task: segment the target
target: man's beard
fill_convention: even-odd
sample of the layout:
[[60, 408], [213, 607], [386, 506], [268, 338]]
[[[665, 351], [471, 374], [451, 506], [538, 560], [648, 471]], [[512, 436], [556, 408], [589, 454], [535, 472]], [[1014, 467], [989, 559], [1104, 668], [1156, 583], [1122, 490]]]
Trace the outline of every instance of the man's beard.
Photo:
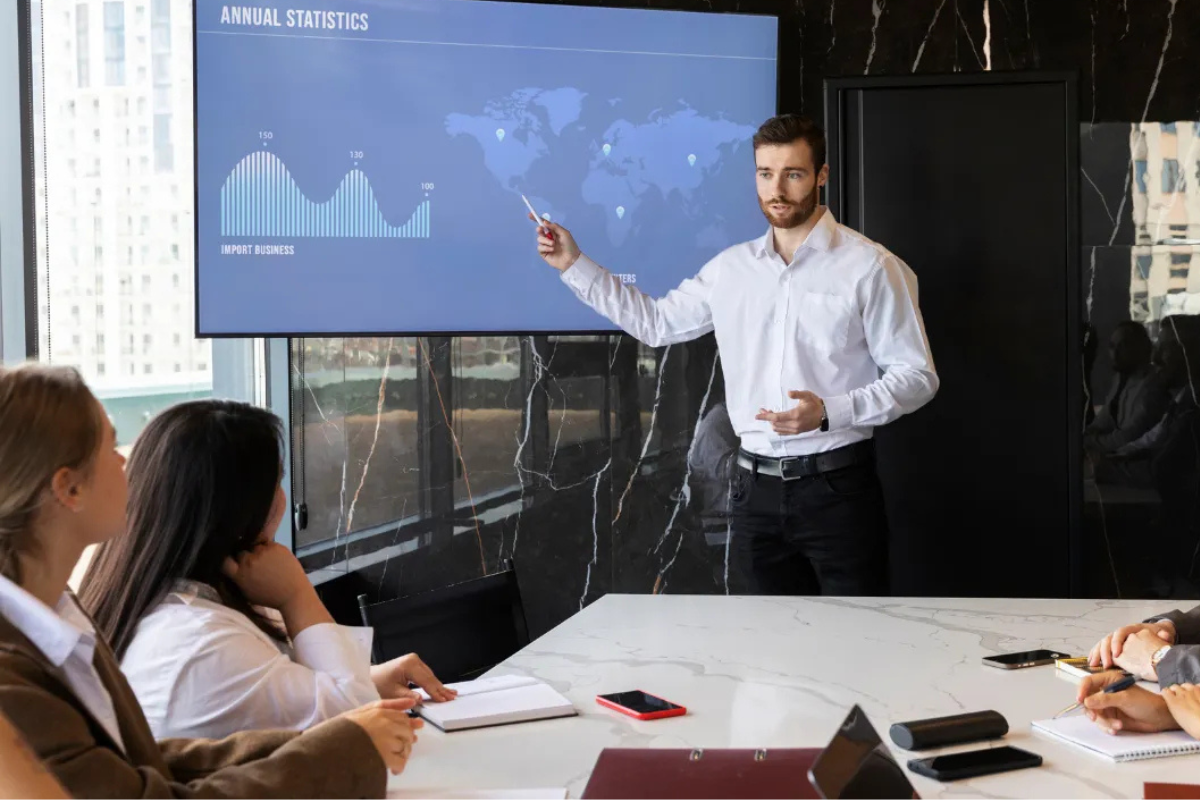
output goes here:
[[[810, 219], [817, 209], [817, 190], [814, 186], [813, 191], [803, 200], [798, 203], [793, 203], [781, 197], [773, 198], [766, 202], [759, 199], [761, 210], [772, 227], [780, 229], [791, 229], [801, 226]], [[785, 204], [790, 207], [782, 214], [777, 214], [769, 209], [772, 204]]]

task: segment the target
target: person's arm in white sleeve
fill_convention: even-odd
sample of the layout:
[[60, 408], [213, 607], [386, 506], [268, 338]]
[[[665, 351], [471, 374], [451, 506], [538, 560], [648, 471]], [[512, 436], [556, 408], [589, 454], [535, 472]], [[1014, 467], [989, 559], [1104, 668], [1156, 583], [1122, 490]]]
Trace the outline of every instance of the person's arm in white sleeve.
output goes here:
[[173, 735], [220, 737], [242, 730], [279, 728], [302, 730], [380, 698], [370, 674], [370, 630], [325, 623], [309, 626], [294, 640], [295, 660], [238, 623], [213, 617], [197, 640], [171, 691], [168, 723]]
[[552, 230], [553, 238], [542, 235], [539, 239], [539, 251], [545, 260], [560, 271], [562, 280], [578, 298], [643, 343], [656, 347], [695, 339], [714, 330], [709, 302], [717, 277], [719, 262], [716, 258], [707, 264], [696, 277], [686, 280], [663, 298], [655, 299], [628, 284], [581, 253], [568, 230], [554, 223], [542, 222], [543, 227]]
[[824, 398], [830, 430], [884, 425], [925, 405], [936, 393], [939, 384], [918, 303], [917, 280], [911, 270], [894, 256], [888, 255], [860, 283], [857, 289], [863, 316], [864, 331], [869, 352], [882, 374], [876, 381], [843, 395]]

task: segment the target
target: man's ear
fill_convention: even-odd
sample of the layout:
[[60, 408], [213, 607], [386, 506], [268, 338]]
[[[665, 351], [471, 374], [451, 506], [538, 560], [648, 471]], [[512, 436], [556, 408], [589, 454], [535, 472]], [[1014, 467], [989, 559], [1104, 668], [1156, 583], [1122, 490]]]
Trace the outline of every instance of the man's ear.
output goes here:
[[828, 164], [824, 164], [818, 173], [817, 180], [817, 185], [822, 187], [826, 185], [828, 181], [829, 172], [829, 168]]

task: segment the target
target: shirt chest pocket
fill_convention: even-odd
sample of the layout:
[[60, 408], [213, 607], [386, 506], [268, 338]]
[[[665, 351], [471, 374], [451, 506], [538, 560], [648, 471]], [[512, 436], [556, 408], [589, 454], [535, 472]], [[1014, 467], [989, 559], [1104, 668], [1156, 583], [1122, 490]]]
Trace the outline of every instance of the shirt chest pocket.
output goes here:
[[795, 295], [794, 329], [798, 343], [822, 354], [832, 354], [843, 351], [848, 346], [853, 332], [858, 326], [851, 300], [839, 295], [805, 291]]

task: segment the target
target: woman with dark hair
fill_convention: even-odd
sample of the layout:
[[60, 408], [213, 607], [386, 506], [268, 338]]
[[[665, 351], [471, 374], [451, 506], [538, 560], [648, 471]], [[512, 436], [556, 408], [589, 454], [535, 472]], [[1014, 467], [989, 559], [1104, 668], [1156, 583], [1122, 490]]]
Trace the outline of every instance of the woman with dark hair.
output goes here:
[[[74, 369], [28, 365], [0, 371], [0, 534], [0, 710], [65, 790], [75, 796], [140, 797], [382, 797], [386, 789], [386, 766], [394, 772], [404, 770], [420, 721], [407, 718], [412, 699], [379, 701], [299, 734], [283, 730], [241, 733], [218, 741], [177, 739], [157, 743], [112, 651], [67, 588], [67, 580], [85, 548], [123, 535], [127, 490], [123, 456], [116, 449], [116, 434], [103, 409]], [[13, 772], [0, 766], [0, 791]], [[123, 581], [133, 587], [142, 577], [131, 572]], [[0, 750], [10, 749], [0, 730]]]
[[292, 552], [272, 539], [287, 509], [282, 485], [283, 432], [280, 420], [269, 411], [244, 403], [208, 400], [178, 404], [155, 417], [135, 442], [126, 471], [130, 488], [127, 534], [100, 547], [82, 583], [81, 598], [109, 639], [157, 737], [221, 737], [240, 730], [268, 728], [304, 729], [379, 698], [413, 697], [408, 683], [416, 683], [438, 701], [454, 697], [414, 654], [372, 668], [370, 661], [371, 630], [336, 625]]

